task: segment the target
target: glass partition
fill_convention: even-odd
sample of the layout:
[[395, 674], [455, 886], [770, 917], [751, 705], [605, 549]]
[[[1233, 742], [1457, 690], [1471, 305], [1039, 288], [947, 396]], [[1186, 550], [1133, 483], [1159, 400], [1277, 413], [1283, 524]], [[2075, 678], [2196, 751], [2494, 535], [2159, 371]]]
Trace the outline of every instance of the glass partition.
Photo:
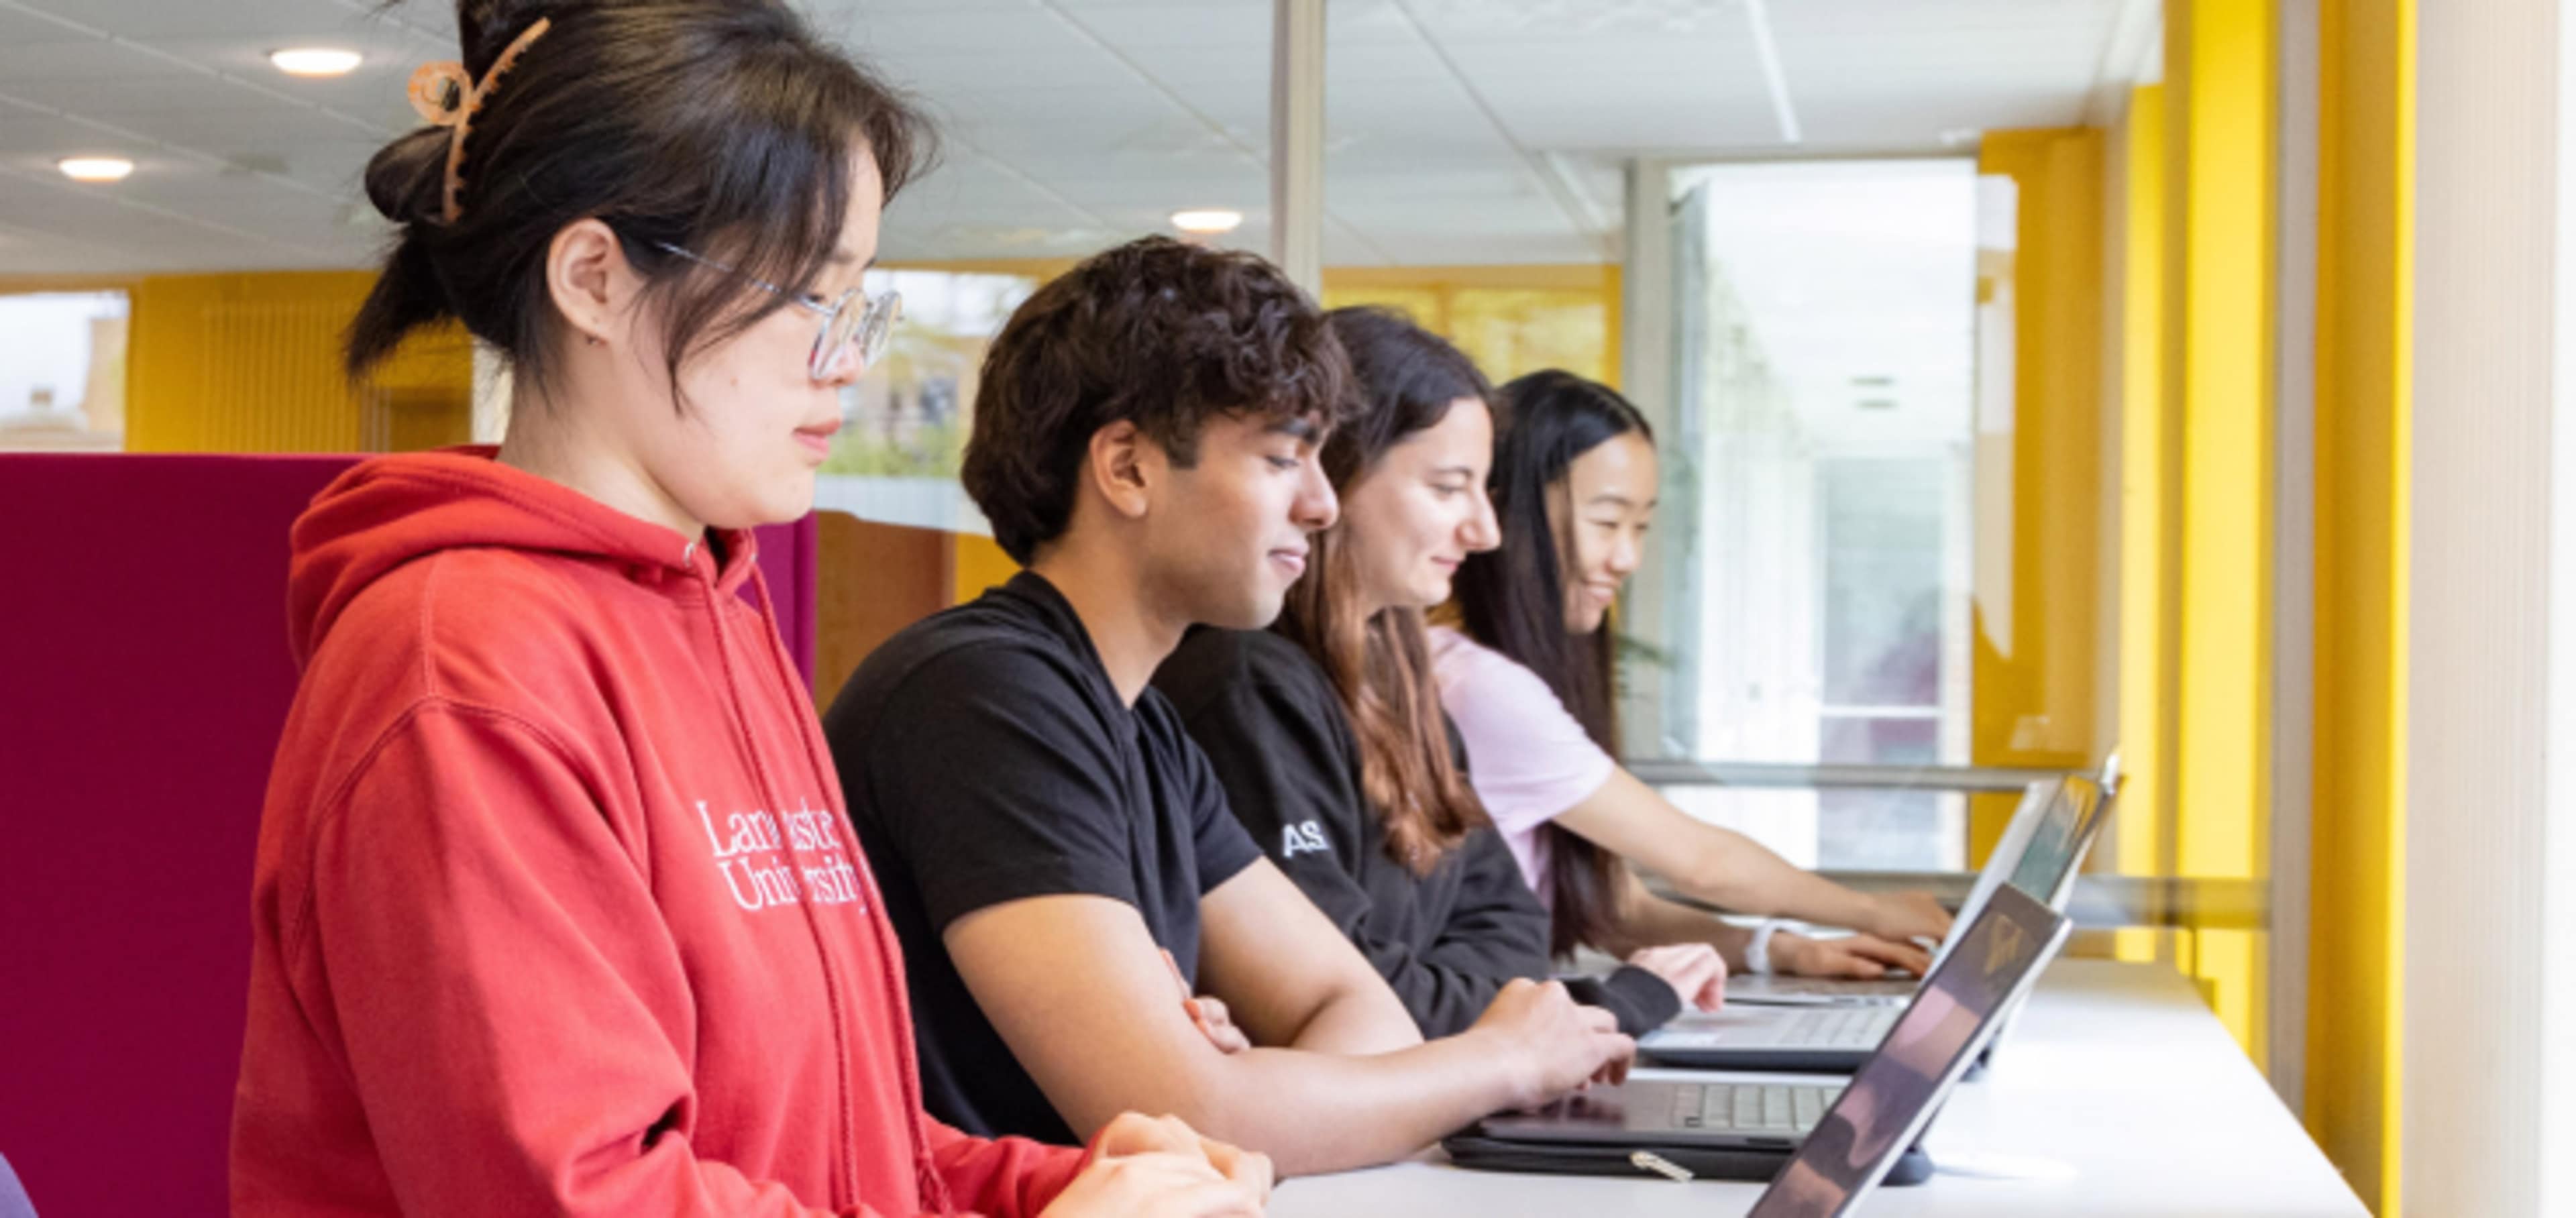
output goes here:
[[[1699, 166], [1674, 174], [1675, 387], [1659, 530], [1665, 530], [1662, 637], [1633, 639], [1626, 650], [1633, 755], [1750, 762], [1910, 766], [1967, 764], [1977, 461], [1979, 186], [1974, 164], [1961, 158]], [[1672, 793], [1687, 810], [1754, 835], [1795, 860], [1820, 867], [1943, 870], [1965, 865], [1965, 797], [1953, 791], [1875, 788], [1746, 790], [1694, 785]]]

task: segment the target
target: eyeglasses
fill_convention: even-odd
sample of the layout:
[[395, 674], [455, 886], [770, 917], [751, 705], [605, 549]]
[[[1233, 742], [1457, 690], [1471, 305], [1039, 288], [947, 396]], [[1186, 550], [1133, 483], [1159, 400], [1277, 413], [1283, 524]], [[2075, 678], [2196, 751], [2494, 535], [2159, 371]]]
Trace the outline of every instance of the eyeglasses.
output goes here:
[[654, 241], [655, 248], [698, 264], [739, 277], [821, 318], [821, 325], [809, 361], [809, 376], [816, 381], [830, 381], [835, 364], [843, 348], [855, 345], [862, 368], [874, 365], [889, 347], [891, 331], [903, 312], [900, 292], [890, 291], [871, 297], [855, 286], [828, 304], [813, 294], [786, 289], [675, 245]]

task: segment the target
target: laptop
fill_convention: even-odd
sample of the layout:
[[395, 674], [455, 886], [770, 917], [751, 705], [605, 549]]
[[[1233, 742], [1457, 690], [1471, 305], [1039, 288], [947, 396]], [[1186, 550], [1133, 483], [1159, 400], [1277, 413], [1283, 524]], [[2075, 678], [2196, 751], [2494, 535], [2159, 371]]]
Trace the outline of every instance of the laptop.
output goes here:
[[[1796, 1071], [1846, 1073], [1859, 1068], [1895, 1024], [1903, 1008], [1879, 1002], [1859, 1004], [1805, 1005], [1732, 1004], [1715, 1012], [1689, 1012], [1638, 1040], [1639, 1055], [1661, 1065], [1703, 1069]], [[1984, 907], [2013, 890], [2061, 910], [2069, 896], [2081, 860], [2102, 828], [2111, 803], [2091, 779], [2073, 776], [2051, 784], [2043, 812], [2031, 826], [2028, 843], [2008, 875], [1985, 896]]]
[[1454, 1163], [1482, 1169], [1776, 1180], [1755, 1214], [1840, 1214], [1844, 1208], [1813, 1208], [1812, 1197], [1838, 1197], [1830, 1205], [1845, 1207], [1883, 1181], [1910, 1183], [1928, 1177], [1932, 1164], [1916, 1144], [1939, 1104], [1995, 1030], [2000, 1016], [2024, 995], [2067, 936], [2067, 918], [2018, 890], [2004, 889], [1956, 937], [1960, 945], [1935, 965], [1882, 1044], [1845, 1083], [1640, 1079], [1591, 1090], [1532, 1113], [1496, 1115], [1443, 1143]]
[[2000, 890], [1964, 936], [1974, 942], [1932, 973], [1883, 1048], [1855, 1076], [1749, 1211], [1749, 1218], [1840, 1218], [1849, 1214], [1911, 1154], [1948, 1092], [1998, 1033], [2006, 1014], [2024, 1002], [2039, 973], [2065, 942], [2071, 923], [2062, 913], [2009, 886]]
[[[1779, 1005], [1870, 1004], [1900, 1006], [1910, 999], [1922, 981], [1913, 975], [1878, 979], [1804, 977], [1779, 974], [1734, 974], [1726, 979], [1726, 1001]], [[2061, 780], [2044, 780], [2030, 783], [1983, 869], [1956, 914], [1954, 925], [1972, 922], [1988, 899], [2019, 864], [2040, 820], [2046, 815], [2061, 786]], [[1936, 967], [1951, 945], [1946, 940], [1936, 951], [1930, 963]]]

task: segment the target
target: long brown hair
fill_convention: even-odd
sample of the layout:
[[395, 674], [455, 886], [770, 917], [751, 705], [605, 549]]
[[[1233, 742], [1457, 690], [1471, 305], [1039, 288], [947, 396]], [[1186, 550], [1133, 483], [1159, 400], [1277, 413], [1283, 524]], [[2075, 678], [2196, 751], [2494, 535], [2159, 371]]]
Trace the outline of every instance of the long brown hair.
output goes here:
[[[1497, 395], [1497, 448], [1489, 485], [1502, 536], [1500, 549], [1468, 556], [1456, 580], [1457, 602], [1467, 635], [1538, 674], [1597, 745], [1616, 758], [1620, 752], [1615, 695], [1615, 638], [1609, 623], [1585, 637], [1566, 630], [1564, 548], [1548, 514], [1549, 501], [1579, 456], [1620, 435], [1637, 434], [1652, 444], [1652, 431], [1641, 412], [1616, 391], [1568, 372], [1549, 369], [1508, 382]], [[1578, 945], [1603, 943], [1625, 886], [1624, 859], [1551, 821], [1541, 830], [1551, 845], [1549, 893], [1553, 914], [1553, 951], [1567, 955]]]
[[[1348, 716], [1361, 754], [1363, 795], [1384, 820], [1389, 856], [1418, 874], [1427, 873], [1444, 853], [1490, 822], [1455, 760], [1430, 661], [1422, 611], [1398, 606], [1363, 616], [1355, 557], [1342, 527], [1315, 536], [1308, 573], [1291, 588], [1275, 631], [1295, 642], [1324, 669]], [[1350, 358], [1358, 399], [1324, 445], [1320, 460], [1338, 493], [1357, 483], [1399, 440], [1439, 423], [1460, 399], [1487, 400], [1491, 388], [1472, 362], [1450, 344], [1390, 310], [1346, 307], [1328, 313], [1329, 324]]]

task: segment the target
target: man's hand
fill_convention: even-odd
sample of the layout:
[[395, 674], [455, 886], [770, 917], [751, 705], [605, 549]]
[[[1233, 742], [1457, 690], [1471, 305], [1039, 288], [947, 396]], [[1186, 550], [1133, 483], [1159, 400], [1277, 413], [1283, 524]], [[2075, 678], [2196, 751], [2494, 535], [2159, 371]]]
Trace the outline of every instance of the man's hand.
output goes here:
[[1251, 1047], [1248, 1038], [1232, 1021], [1224, 1001], [1211, 996], [1193, 995], [1187, 979], [1178, 968], [1177, 961], [1167, 949], [1162, 954], [1180, 991], [1184, 1011], [1198, 1030], [1222, 1053], [1231, 1054], [1247, 1050]]
[[1618, 1032], [1611, 1012], [1574, 1003], [1563, 984], [1519, 978], [1505, 984], [1475, 1025], [1460, 1036], [1487, 1039], [1514, 1079], [1513, 1107], [1530, 1108], [1547, 1103], [1594, 1082], [1617, 1082], [1624, 1078], [1635, 1051], [1634, 1040]]

